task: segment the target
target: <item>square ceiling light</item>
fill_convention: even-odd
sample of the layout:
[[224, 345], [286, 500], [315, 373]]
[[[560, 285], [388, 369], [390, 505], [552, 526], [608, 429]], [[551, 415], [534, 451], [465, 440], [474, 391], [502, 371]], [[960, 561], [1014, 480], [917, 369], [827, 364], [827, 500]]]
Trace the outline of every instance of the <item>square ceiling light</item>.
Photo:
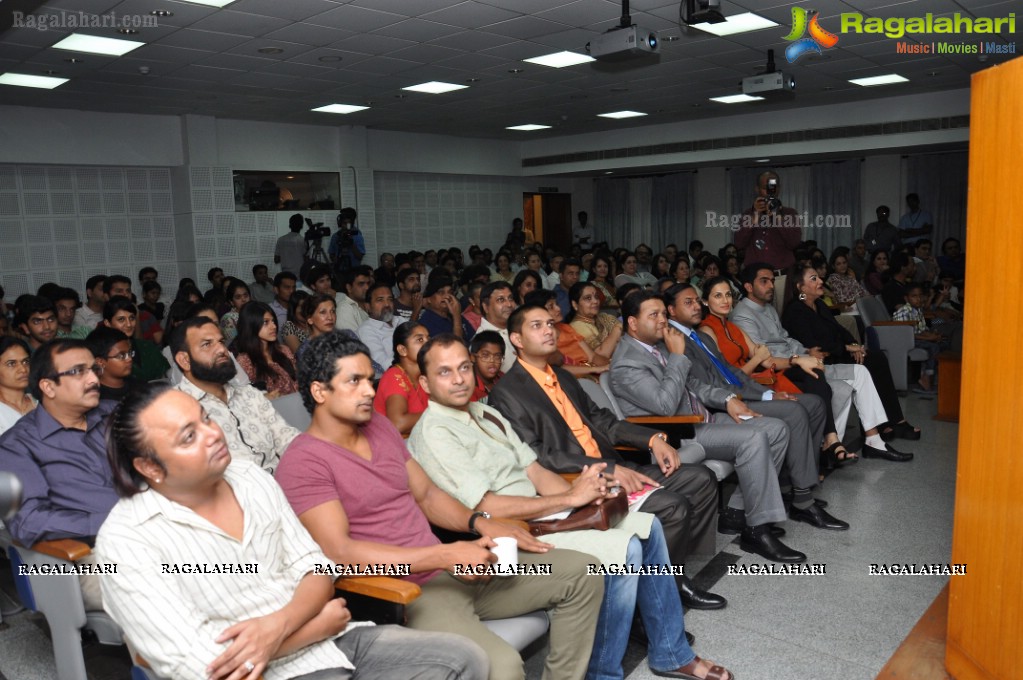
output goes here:
[[52, 89], [67, 82], [70, 79], [64, 78], [14, 73], [7, 73], [0, 74], [0, 84], [45, 89]]
[[137, 41], [102, 37], [84, 34], [73, 33], [52, 46], [57, 49], [112, 56], [121, 56], [146, 44], [147, 43]]
[[523, 61], [554, 68], [561, 68], [596, 61], [593, 57], [568, 51], [559, 52], [523, 60]]
[[725, 18], [725, 22], [695, 24], [691, 27], [710, 33], [719, 37], [738, 34], [778, 26], [776, 22], [750, 12]]
[[504, 128], [508, 130], [523, 131], [533, 131], [545, 129], [549, 129], [553, 126], [548, 125], [532, 124], [525, 124], [521, 125], [511, 126]]
[[622, 119], [645, 116], [649, 114], [646, 113], [628, 110], [598, 114], [598, 117], [602, 117], [614, 119]]
[[368, 109], [370, 107], [357, 105], [337, 104], [336, 103], [312, 109], [315, 112], [320, 112], [340, 114], [348, 114]]
[[462, 89], [465, 89], [469, 86], [436, 81], [431, 81], [424, 83], [402, 88], [403, 90], [433, 94], [440, 94]]
[[897, 74], [887, 74], [878, 76], [854, 79], [849, 80], [850, 83], [866, 87], [883, 85], [904, 82], [908, 82], [908, 79]]
[[740, 103], [754, 101], [759, 101], [764, 99], [763, 97], [747, 95], [745, 94], [737, 94], [733, 95], [709, 98], [712, 101], [728, 104]]

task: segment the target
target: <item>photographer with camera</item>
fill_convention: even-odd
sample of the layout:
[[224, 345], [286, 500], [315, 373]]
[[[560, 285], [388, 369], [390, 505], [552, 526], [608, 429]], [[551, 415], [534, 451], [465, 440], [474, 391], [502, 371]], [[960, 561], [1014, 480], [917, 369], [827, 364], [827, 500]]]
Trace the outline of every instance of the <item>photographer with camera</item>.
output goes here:
[[346, 207], [341, 210], [337, 217], [337, 231], [331, 238], [327, 253], [333, 265], [335, 273], [340, 273], [346, 270], [359, 266], [366, 251], [364, 239], [356, 224], [358, 214], [354, 208]]
[[289, 218], [289, 233], [280, 237], [275, 244], [274, 257], [274, 263], [279, 264], [282, 272], [289, 272], [297, 276], [300, 272], [304, 261], [306, 250], [305, 241], [301, 234], [303, 223], [303, 216], [297, 212]]
[[802, 228], [798, 214], [794, 209], [783, 206], [779, 197], [779, 179], [776, 173], [769, 171], [759, 174], [757, 181], [757, 195], [751, 208], [744, 211], [739, 230], [735, 233], [734, 244], [740, 249], [744, 249], [746, 262], [757, 261], [769, 263], [776, 271], [786, 269], [794, 265], [795, 259], [793, 251], [802, 240]]

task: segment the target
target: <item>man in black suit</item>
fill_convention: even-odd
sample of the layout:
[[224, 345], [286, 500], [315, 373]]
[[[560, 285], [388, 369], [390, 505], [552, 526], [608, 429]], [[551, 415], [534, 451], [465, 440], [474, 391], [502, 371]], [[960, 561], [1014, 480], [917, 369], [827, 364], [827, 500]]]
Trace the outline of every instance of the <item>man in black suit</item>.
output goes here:
[[678, 324], [686, 336], [685, 354], [692, 362], [691, 375], [707, 388], [697, 395], [711, 408], [721, 408], [723, 404], [715, 403], [714, 393], [732, 393], [745, 400], [750, 411], [783, 420], [789, 429], [790, 439], [785, 462], [791, 485], [792, 501], [791, 518], [822, 529], [845, 530], [850, 526], [825, 512], [821, 502], [813, 500], [813, 490], [818, 484], [819, 443], [823, 441], [823, 431], [826, 414], [823, 401], [814, 394], [793, 395], [767, 389], [750, 379], [744, 372], [728, 364], [710, 339], [702, 340], [695, 329], [702, 321], [702, 309], [694, 288], [688, 284], [679, 284], [666, 291], [665, 298], [669, 317]]
[[[684, 564], [693, 544], [697, 546], [712, 526], [716, 513], [716, 481], [709, 469], [698, 465], [681, 466], [677, 451], [669, 444], [665, 433], [619, 420], [613, 413], [594, 404], [573, 376], [560, 368], [548, 366], [548, 358], [558, 350], [554, 320], [545, 308], [537, 305], [522, 305], [508, 319], [509, 340], [519, 356], [517, 362], [497, 383], [488, 398], [488, 404], [502, 413], [522, 440], [534, 450], [541, 465], [556, 472], [579, 472], [597, 459], [609, 464], [605, 472], [628, 493], [639, 490], [646, 484], [664, 487], [646, 500], [642, 509], [655, 515], [661, 520], [672, 564]], [[695, 588], [687, 576], [678, 576], [677, 581], [683, 602], [688, 608], [717, 609], [726, 606], [725, 598]], [[650, 451], [657, 464], [639, 465], [625, 461], [615, 450], [616, 443]]]

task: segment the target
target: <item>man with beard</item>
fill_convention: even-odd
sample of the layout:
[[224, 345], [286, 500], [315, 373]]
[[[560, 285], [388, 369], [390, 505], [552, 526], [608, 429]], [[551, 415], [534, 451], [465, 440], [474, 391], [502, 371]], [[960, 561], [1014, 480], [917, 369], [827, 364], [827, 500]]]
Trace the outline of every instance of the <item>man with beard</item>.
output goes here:
[[[396, 277], [397, 281], [398, 297], [395, 301], [395, 315], [403, 321], [418, 320], [419, 314], [422, 308], [421, 275], [416, 268], [408, 268], [399, 271]], [[419, 256], [418, 260], [422, 263], [422, 256]]]
[[14, 324], [25, 336], [33, 352], [42, 345], [56, 338], [58, 327], [58, 320], [55, 307], [52, 301], [45, 297], [32, 295], [23, 295], [16, 300]]
[[[99, 366], [84, 340], [60, 339], [41, 345], [32, 355], [28, 388], [40, 406], [20, 419], [0, 439], [0, 471], [14, 473], [23, 484], [23, 501], [19, 510], [7, 525], [14, 538], [22, 545], [31, 546], [38, 541], [73, 538], [91, 543], [117, 499], [106, 458], [106, 417], [117, 404], [100, 400]], [[80, 577], [86, 611], [102, 610], [99, 582], [94, 574]], [[92, 561], [91, 555], [81, 561]]]
[[299, 432], [285, 422], [262, 392], [250, 385], [238, 386], [228, 383], [236, 374], [236, 368], [218, 325], [205, 317], [195, 317], [187, 320], [172, 331], [169, 345], [174, 359], [184, 376], [176, 388], [198, 400], [208, 414], [223, 430], [231, 453], [240, 459], [251, 461], [272, 473], [285, 449]]
[[[394, 315], [394, 300], [389, 283], [385, 281], [379, 281], [370, 286], [367, 292], [368, 310], [369, 318], [359, 326], [356, 332], [359, 338], [369, 349], [375, 367], [387, 368], [393, 363], [393, 345], [392, 340], [394, 329], [404, 320]], [[376, 376], [378, 380], [382, 374], [381, 370]]]

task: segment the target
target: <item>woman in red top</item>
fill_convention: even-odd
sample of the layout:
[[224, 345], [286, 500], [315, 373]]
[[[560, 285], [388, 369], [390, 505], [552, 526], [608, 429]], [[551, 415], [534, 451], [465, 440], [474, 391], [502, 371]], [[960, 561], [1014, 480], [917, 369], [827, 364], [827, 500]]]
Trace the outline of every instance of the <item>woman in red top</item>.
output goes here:
[[428, 397], [419, 384], [418, 352], [429, 338], [429, 332], [426, 327], [414, 321], [408, 321], [395, 328], [393, 336], [394, 363], [381, 377], [374, 400], [374, 409], [389, 419], [402, 434], [407, 435], [415, 425], [428, 404]]
[[831, 389], [823, 375], [815, 372], [814, 360], [810, 357], [798, 357], [788, 361], [813, 379], [799, 380], [802, 390], [784, 373], [775, 371], [775, 367], [785, 359], [773, 357], [765, 345], [751, 343], [741, 328], [728, 320], [733, 300], [731, 284], [727, 278], [719, 276], [705, 280], [702, 296], [708, 312], [699, 330], [715, 338], [720, 352], [727, 362], [751, 376], [757, 371], [763, 371], [766, 376], [775, 381], [767, 387], [779, 392], [795, 393], [806, 392], [816, 394], [823, 400], [826, 408], [825, 435], [822, 447], [822, 456], [826, 469], [857, 461], [859, 457], [849, 452], [842, 443], [837, 433], [833, 413]]

